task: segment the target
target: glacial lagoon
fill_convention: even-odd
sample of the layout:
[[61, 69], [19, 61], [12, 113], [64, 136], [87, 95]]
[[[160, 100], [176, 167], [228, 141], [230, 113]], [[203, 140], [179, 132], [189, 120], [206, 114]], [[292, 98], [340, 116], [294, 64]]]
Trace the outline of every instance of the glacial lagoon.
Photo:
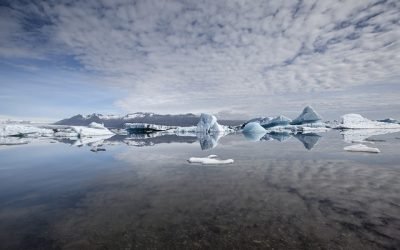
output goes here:
[[[400, 133], [377, 135], [368, 138], [367, 145], [379, 148], [382, 153], [376, 154], [347, 152], [342, 149], [349, 144], [338, 131], [334, 130], [326, 133], [306, 135], [272, 134], [265, 136], [246, 136], [240, 133], [223, 136], [134, 135], [130, 136], [117, 135], [100, 141], [43, 138], [29, 139], [22, 138], [21, 145], [0, 146], [0, 249], [287, 249], [397, 249], [400, 245]], [[214, 154], [223, 159], [234, 159], [234, 164], [212, 165], [190, 164], [187, 160], [191, 157], [205, 157]]]

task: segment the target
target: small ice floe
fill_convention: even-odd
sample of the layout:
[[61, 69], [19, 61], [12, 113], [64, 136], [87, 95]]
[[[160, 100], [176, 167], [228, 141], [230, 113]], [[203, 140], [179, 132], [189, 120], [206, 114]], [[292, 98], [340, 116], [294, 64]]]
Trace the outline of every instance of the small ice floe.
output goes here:
[[210, 155], [207, 157], [202, 157], [204, 158], [198, 157], [190, 157], [188, 161], [190, 163], [199, 163], [205, 165], [213, 165], [226, 164], [230, 164], [234, 163], [234, 160], [232, 159], [220, 160], [222, 159], [217, 159], [218, 156], [216, 155]]
[[380, 153], [380, 150], [377, 148], [368, 147], [368, 146], [361, 144], [355, 144], [357, 145], [353, 145], [344, 147], [345, 152], [346, 151], [355, 152], [359, 152], [376, 153]]

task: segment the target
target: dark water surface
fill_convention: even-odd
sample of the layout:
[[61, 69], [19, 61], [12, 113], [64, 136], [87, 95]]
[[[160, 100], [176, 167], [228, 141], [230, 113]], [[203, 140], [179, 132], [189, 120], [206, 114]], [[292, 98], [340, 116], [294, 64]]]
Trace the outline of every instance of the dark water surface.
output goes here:
[[[335, 130], [319, 137], [295, 138], [275, 138], [271, 141], [249, 141], [241, 134], [225, 136], [219, 140], [217, 147], [203, 151], [196, 139], [183, 137], [145, 140], [128, 145], [109, 140], [109, 145], [104, 145], [106, 151], [92, 152], [88, 146], [77, 147], [62, 143], [51, 143], [39, 140], [29, 144], [18, 146], [0, 147], [0, 249], [280, 249], [400, 249], [400, 145], [399, 134], [378, 136], [378, 141], [370, 145], [381, 149], [381, 154], [351, 153], [342, 150], [347, 144]], [[213, 153], [224, 159], [233, 158], [236, 162], [231, 165], [210, 166], [188, 164], [187, 159], [192, 156], [202, 157]], [[202, 147], [210, 141], [201, 141]]]

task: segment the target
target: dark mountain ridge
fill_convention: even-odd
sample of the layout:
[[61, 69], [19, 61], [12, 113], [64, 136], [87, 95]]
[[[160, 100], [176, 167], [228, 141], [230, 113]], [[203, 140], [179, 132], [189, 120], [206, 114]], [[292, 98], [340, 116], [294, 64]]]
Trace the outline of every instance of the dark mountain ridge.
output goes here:
[[[99, 123], [103, 123], [105, 127], [112, 128], [123, 128], [125, 123], [146, 123], [159, 125], [176, 126], [196, 126], [199, 120], [199, 116], [191, 113], [185, 114], [170, 115], [170, 114], [165, 115], [150, 113], [138, 112], [136, 113], [128, 114], [124, 116], [107, 115], [97, 114], [95, 113], [90, 115], [84, 116], [80, 114], [59, 121], [53, 124], [60, 125], [69, 125], [86, 126], [93, 122]], [[236, 126], [241, 124], [245, 121], [239, 120], [218, 120], [218, 123], [223, 124], [221, 125]]]

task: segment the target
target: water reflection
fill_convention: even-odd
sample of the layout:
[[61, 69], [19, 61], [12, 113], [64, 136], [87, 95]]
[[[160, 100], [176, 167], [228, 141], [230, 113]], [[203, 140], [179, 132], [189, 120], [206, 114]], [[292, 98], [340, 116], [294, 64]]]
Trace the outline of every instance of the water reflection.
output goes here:
[[364, 142], [369, 138], [373, 136], [388, 134], [395, 133], [400, 131], [399, 129], [349, 129], [341, 131], [341, 135], [343, 136], [343, 140], [346, 142], [350, 143], [355, 142]]
[[[386, 149], [384, 154], [374, 155], [346, 154], [342, 149], [344, 144], [338, 133], [326, 133], [323, 141], [316, 135], [268, 134], [258, 143], [247, 141], [240, 135], [233, 135], [212, 139], [220, 144], [203, 153], [197, 142], [197, 136], [151, 135], [116, 136], [88, 142], [90, 147], [106, 147], [107, 151], [96, 154], [60, 143], [52, 145], [48, 144], [49, 138], [41, 146], [25, 145], [0, 152], [0, 249], [279, 249], [396, 249], [400, 242], [400, 180], [399, 157], [396, 147], [399, 140], [376, 142]], [[235, 158], [235, 164], [224, 167], [190, 165], [185, 161], [189, 156], [211, 154]], [[298, 140], [303, 140], [308, 148], [318, 143], [317, 149], [310, 152], [303, 149]], [[72, 145], [83, 145], [72, 140], [66, 143]], [[134, 147], [126, 146], [129, 141]], [[149, 146], [138, 146], [142, 143]]]
[[303, 143], [304, 147], [309, 150], [311, 150], [318, 142], [321, 137], [320, 135], [312, 133], [307, 133], [309, 134], [297, 134], [293, 136], [299, 140], [299, 141]]
[[[202, 150], [210, 150], [217, 147], [219, 140], [228, 134], [220, 133], [182, 133], [154, 132], [156, 133], [140, 133], [125, 135], [103, 136], [76, 138], [68, 138], [58, 137], [54, 138], [46, 137], [41, 137], [37, 138], [31, 137], [27, 138], [11, 137], [4, 137], [0, 138], [0, 146], [14, 146], [23, 145], [34, 142], [41, 142], [52, 143], [56, 142], [68, 144], [78, 147], [87, 146], [91, 147], [93, 152], [105, 151], [105, 147], [120, 145], [124, 145], [138, 147], [142, 147], [155, 146], [159, 144], [184, 143], [192, 144], [198, 142]], [[302, 143], [305, 149], [310, 150], [314, 148], [325, 134], [307, 133], [274, 132], [262, 133], [243, 133], [244, 137], [249, 141], [258, 142], [260, 141], [265, 142], [270, 141], [285, 142], [293, 137]], [[340, 132], [345, 142], [352, 143], [356, 142], [361, 143], [365, 143], [371, 141], [372, 136], [388, 134], [399, 132], [400, 130], [388, 129], [359, 129], [355, 130], [349, 129]]]

